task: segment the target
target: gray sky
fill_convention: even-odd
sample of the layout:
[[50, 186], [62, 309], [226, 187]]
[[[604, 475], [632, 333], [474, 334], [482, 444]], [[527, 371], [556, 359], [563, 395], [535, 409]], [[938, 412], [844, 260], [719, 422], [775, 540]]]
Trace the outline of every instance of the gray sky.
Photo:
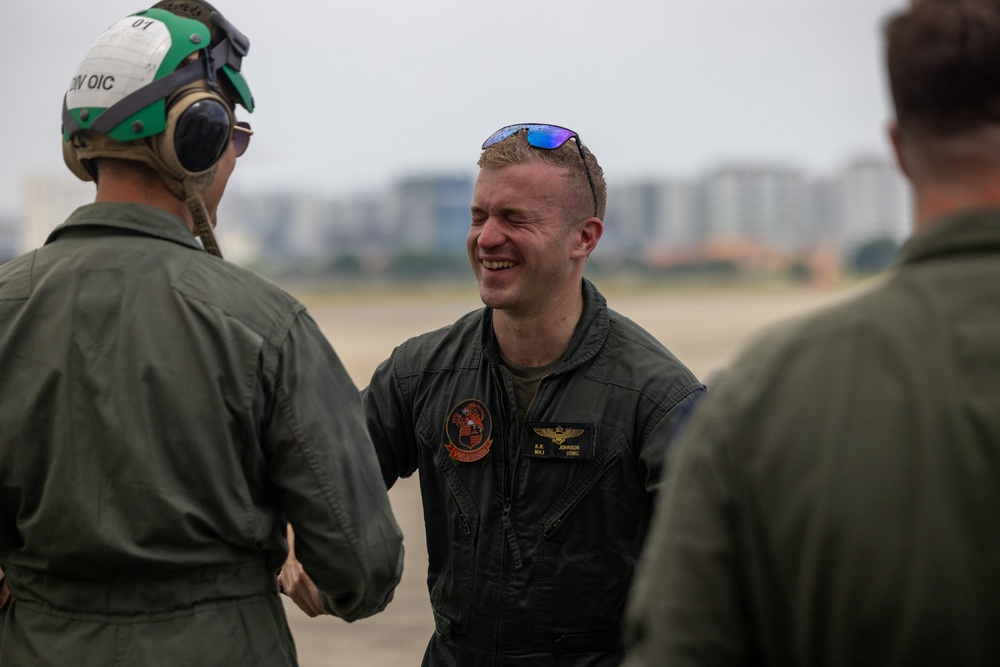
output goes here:
[[[501, 126], [517, 122], [549, 122], [573, 128], [600, 159], [611, 185], [647, 177], [693, 176], [726, 162], [760, 161], [799, 166], [816, 175], [833, 172], [860, 154], [889, 154], [884, 129], [890, 115], [881, 54], [880, 25], [889, 11], [905, 6], [902, 0], [389, 0], [217, 0], [213, 2], [252, 42], [243, 67], [259, 109], [249, 117], [257, 133], [231, 184], [242, 191], [298, 188], [332, 194], [384, 189], [395, 179], [418, 172], [472, 171], [483, 139]], [[25, 175], [63, 172], [59, 133], [62, 96], [84, 52], [108, 25], [148, 5], [128, 0], [88, 0], [84, 2], [9, 2], [0, 25], [0, 65], [3, 80], [0, 162], [0, 214], [17, 212]]]

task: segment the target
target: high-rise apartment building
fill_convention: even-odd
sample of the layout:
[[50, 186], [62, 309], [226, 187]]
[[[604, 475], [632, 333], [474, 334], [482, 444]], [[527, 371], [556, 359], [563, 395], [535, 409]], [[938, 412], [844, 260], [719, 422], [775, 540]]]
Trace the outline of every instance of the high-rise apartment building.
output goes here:
[[886, 237], [900, 243], [909, 235], [912, 206], [908, 184], [896, 166], [888, 160], [874, 157], [856, 159], [839, 174], [835, 183], [838, 206], [838, 227], [836, 237], [842, 249], [848, 253], [867, 241]]
[[470, 206], [474, 184], [472, 175], [446, 175], [408, 178], [397, 183], [390, 191], [389, 218], [395, 221], [395, 233], [394, 246], [419, 251], [428, 251], [437, 253], [464, 252], [466, 239], [471, 219]]
[[610, 187], [604, 233], [601, 243], [605, 250], [620, 251], [658, 250], [667, 248], [676, 249], [688, 249], [698, 241], [698, 227], [697, 192], [692, 182], [672, 179], [659, 181], [646, 181]]
[[768, 245], [783, 251], [799, 250], [809, 244], [808, 230], [809, 226], [805, 179], [801, 171], [793, 168], [758, 165], [722, 167], [711, 172], [702, 181], [703, 220], [701, 226], [701, 236], [703, 240], [735, 239], [750, 240]]

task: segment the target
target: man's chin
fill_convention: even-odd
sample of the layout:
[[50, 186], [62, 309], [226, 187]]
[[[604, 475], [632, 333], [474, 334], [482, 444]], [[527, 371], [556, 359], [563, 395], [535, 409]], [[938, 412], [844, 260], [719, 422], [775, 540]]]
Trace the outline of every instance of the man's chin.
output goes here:
[[504, 291], [486, 286], [480, 280], [479, 287], [479, 292], [481, 300], [485, 306], [495, 309], [501, 309], [505, 308], [509, 300], [508, 296]]

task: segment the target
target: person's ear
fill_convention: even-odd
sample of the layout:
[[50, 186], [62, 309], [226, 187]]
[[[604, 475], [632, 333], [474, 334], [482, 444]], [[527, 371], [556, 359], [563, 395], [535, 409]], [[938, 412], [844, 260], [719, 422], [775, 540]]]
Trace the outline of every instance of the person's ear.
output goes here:
[[587, 258], [592, 253], [603, 233], [603, 223], [598, 217], [591, 217], [578, 224], [580, 225], [576, 232], [576, 241], [574, 249], [574, 258], [581, 257]]
[[896, 162], [900, 170], [907, 178], [911, 178], [911, 174], [905, 156], [905, 150], [903, 145], [904, 139], [898, 124], [895, 120], [888, 124], [887, 132], [892, 145]]

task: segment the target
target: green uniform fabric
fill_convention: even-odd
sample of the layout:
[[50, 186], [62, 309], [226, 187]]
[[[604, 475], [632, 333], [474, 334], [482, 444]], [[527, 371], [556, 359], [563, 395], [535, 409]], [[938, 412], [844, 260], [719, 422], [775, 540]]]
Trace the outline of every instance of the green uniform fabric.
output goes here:
[[493, 326], [493, 308], [469, 312], [452, 325], [406, 340], [377, 368], [364, 395], [368, 424], [387, 485], [419, 472], [428, 554], [428, 588], [436, 625], [422, 664], [426, 667], [616, 667], [622, 659], [622, 626], [626, 599], [652, 513], [664, 459], [689, 410], [705, 393], [704, 386], [672, 353], [639, 326], [614, 311], [590, 280], [582, 281], [584, 308], [569, 344], [553, 370], [531, 391], [526, 414], [516, 406], [513, 375], [502, 361]]
[[697, 409], [668, 463], [667, 479], [628, 608], [629, 667], [656, 665], [839, 665], [1000, 665], [1000, 366], [1000, 211], [983, 211], [946, 219], [911, 239], [888, 279], [849, 301], [770, 331], [746, 350], [720, 384]]
[[297, 556], [323, 593], [327, 610], [351, 621], [381, 610], [390, 598], [402, 568], [401, 534], [393, 517], [361, 410], [360, 396], [332, 348], [302, 305], [265, 279], [204, 252], [178, 218], [145, 205], [95, 204], [79, 208], [43, 247], [0, 267], [0, 557], [15, 602], [3, 624], [0, 665], [293, 665], [296, 659], [274, 578], [287, 553], [285, 519], [295, 525]]

